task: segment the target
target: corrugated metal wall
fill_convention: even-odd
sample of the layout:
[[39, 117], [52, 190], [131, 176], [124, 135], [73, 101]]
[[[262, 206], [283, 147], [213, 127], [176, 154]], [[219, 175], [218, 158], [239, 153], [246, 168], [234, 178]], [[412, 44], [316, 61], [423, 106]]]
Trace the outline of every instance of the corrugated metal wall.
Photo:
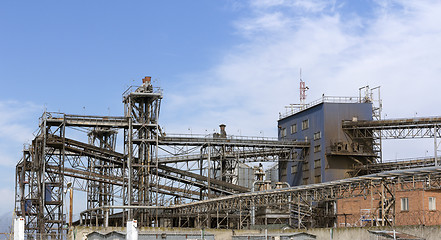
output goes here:
[[[279, 177], [280, 181], [286, 181], [292, 186], [330, 181], [347, 177], [346, 173], [354, 162], [352, 159], [346, 156], [327, 156], [331, 145], [340, 142], [351, 144], [351, 140], [347, 138], [341, 127], [343, 120], [352, 120], [354, 116], [359, 120], [372, 120], [372, 103], [322, 103], [285, 118], [278, 120], [279, 139], [308, 140], [311, 144], [307, 162], [300, 162], [301, 152], [297, 152], [298, 158], [288, 162], [282, 161], [279, 162]], [[308, 127], [304, 129], [305, 121], [308, 121]], [[295, 125], [296, 131], [291, 131], [293, 125]], [[285, 130], [286, 136], [281, 135]]]
[[241, 163], [239, 163], [238, 178], [238, 185], [251, 189], [254, 181], [254, 172], [253, 168], [245, 164]]

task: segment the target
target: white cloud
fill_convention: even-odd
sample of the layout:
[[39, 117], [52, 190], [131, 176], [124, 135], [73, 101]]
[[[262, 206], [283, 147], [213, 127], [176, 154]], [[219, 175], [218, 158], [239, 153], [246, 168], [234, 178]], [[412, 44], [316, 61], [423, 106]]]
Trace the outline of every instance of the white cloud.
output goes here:
[[[0, 101], [0, 167], [0, 175], [3, 176], [1, 184], [4, 188], [0, 188], [0, 196], [5, 196], [0, 199], [0, 212], [11, 211], [14, 206], [14, 184], [15, 166], [22, 156], [23, 144], [28, 143], [33, 139], [33, 130], [38, 127], [38, 116], [41, 112], [41, 107], [33, 103], [29, 102], [22, 103], [17, 101]], [[30, 128], [35, 125], [34, 129]]]
[[[23, 145], [30, 142], [33, 138], [33, 132], [38, 126], [38, 114], [40, 114], [41, 107], [30, 102], [22, 103], [15, 101], [0, 101], [0, 166], [14, 167], [17, 161], [21, 158], [22, 154]], [[31, 128], [32, 125], [36, 128]]]
[[304, 22], [305, 18], [312, 18], [317, 17], [317, 13], [321, 14], [326, 13], [334, 12], [335, 8], [335, 1], [309, 0], [260, 0], [256, 1], [250, 1], [250, 8], [251, 16], [240, 19], [235, 22], [235, 25], [239, 34], [243, 36], [253, 38], [254, 40], [263, 38], [267, 39], [271, 39], [273, 34], [283, 34], [285, 33], [294, 27], [300, 27]]
[[[13, 168], [14, 170], [16, 165], [20, 159], [21, 152], [17, 152], [13, 154], [10, 153], [10, 149], [6, 149], [2, 147], [1, 149], [0, 147], [0, 166], [10, 167], [11, 171]], [[20, 150], [19, 148], [16, 149]], [[15, 158], [16, 157], [18, 158]]]
[[[335, 3], [327, 4], [321, 1], [253, 1], [250, 6], [251, 15], [236, 21], [238, 31], [246, 37], [243, 43], [230, 50], [216, 66], [204, 73], [195, 74], [190, 77], [200, 81], [184, 94], [179, 93], [167, 101], [170, 106], [178, 106], [176, 114], [190, 107], [189, 116], [182, 114], [178, 125], [165, 124], [170, 129], [185, 130], [190, 126], [201, 129], [216, 127], [220, 122], [230, 123], [230, 132], [236, 132], [240, 128], [243, 134], [258, 135], [261, 130], [267, 135], [277, 135], [275, 128], [278, 114], [285, 105], [298, 102], [298, 90], [299, 68], [303, 68], [303, 78], [310, 87], [308, 101], [316, 100], [324, 93], [328, 95], [353, 96], [358, 95], [358, 88], [367, 84], [374, 86], [381, 85], [385, 113], [390, 117], [412, 117], [416, 111], [420, 115], [440, 115], [436, 107], [441, 66], [438, 59], [441, 54], [439, 43], [441, 39], [441, 3], [430, 1], [391, 1], [386, 5], [372, 5], [374, 15], [367, 17], [342, 12], [344, 8], [334, 7]], [[282, 10], [283, 6], [300, 7], [304, 9], [308, 9], [312, 14], [292, 14], [292, 9]], [[349, 20], [347, 16], [352, 16], [356, 23]]]
[[13, 189], [14, 188], [0, 188], [0, 196], [0, 213], [2, 214], [6, 212], [6, 211], [10, 212], [14, 207], [14, 199], [15, 193]]
[[267, 13], [260, 17], [252, 19], [248, 19], [238, 22], [236, 25], [241, 34], [248, 35], [254, 34], [267, 31], [273, 32], [277, 32], [282, 30], [287, 24], [291, 24], [291, 20], [284, 17], [284, 15], [279, 12], [273, 13]]
[[[32, 134], [33, 130], [30, 126], [38, 127], [38, 119], [33, 118], [37, 112], [41, 110], [41, 107], [29, 102], [25, 103], [21, 103], [16, 101], [0, 101], [0, 116], [2, 116], [0, 119], [0, 141], [8, 142], [13, 141], [19, 143], [24, 143], [33, 139]], [[33, 125], [29, 124], [29, 120], [37, 123]]]
[[251, 0], [250, 4], [253, 10], [267, 10], [271, 8], [278, 7], [292, 8], [294, 10], [305, 12], [316, 12], [323, 11], [326, 7], [334, 5], [334, 1], [316, 0]]

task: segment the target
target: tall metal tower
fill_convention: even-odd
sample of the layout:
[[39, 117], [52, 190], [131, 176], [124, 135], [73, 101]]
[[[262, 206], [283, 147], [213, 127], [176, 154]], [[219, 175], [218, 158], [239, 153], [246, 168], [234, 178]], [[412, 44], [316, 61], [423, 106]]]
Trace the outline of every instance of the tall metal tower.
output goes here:
[[51, 147], [52, 143], [48, 140], [49, 136], [61, 138], [64, 137], [65, 131], [64, 121], [54, 125], [48, 124], [47, 120], [51, 115], [45, 112], [40, 119], [40, 126], [39, 131], [30, 148], [23, 151], [23, 158], [17, 166], [16, 185], [16, 204], [17, 216], [19, 214], [25, 218], [25, 226], [27, 237], [35, 239], [49, 239], [47, 238], [61, 239], [63, 234], [65, 221], [65, 216], [63, 212], [64, 175], [63, 173], [65, 157], [65, 152]]
[[[114, 201], [114, 188], [113, 184], [88, 180], [87, 183], [87, 209], [93, 209], [108, 205], [113, 205]], [[89, 144], [98, 147], [103, 150], [115, 151], [117, 131], [111, 128], [95, 127], [88, 134], [89, 140]], [[88, 157], [88, 172], [106, 176], [114, 176], [114, 170], [115, 168], [114, 163], [95, 157]], [[101, 210], [96, 212], [98, 218], [102, 219], [105, 213]], [[112, 208], [108, 214], [112, 214]]]
[[[142, 86], [137, 87], [133, 92], [131, 87], [123, 94], [123, 100], [125, 107], [125, 116], [128, 120], [128, 129], [124, 129], [124, 152], [127, 157], [128, 180], [127, 185], [127, 196], [125, 204], [130, 206], [134, 205], [145, 206], [158, 205], [159, 192], [158, 161], [158, 147], [159, 127], [158, 122], [162, 93], [160, 89], [154, 89], [151, 83], [151, 77], [144, 77]], [[128, 209], [128, 220], [137, 219], [139, 223], [143, 224], [147, 226], [152, 226], [153, 222], [158, 222], [149, 215], [147, 211]]]
[[[368, 102], [372, 103], [372, 116], [373, 120], [381, 120], [382, 108], [382, 102], [380, 92], [380, 86], [375, 87], [371, 89], [368, 85], [363, 87], [359, 88], [359, 96], [360, 102]], [[376, 162], [382, 162], [382, 140], [381, 131], [372, 131], [373, 150], [377, 157]]]
[[299, 87], [300, 91], [300, 104], [303, 105], [305, 104], [306, 98], [306, 92], [309, 88], [307, 87], [305, 82], [302, 79], [302, 71], [300, 68], [300, 89]]

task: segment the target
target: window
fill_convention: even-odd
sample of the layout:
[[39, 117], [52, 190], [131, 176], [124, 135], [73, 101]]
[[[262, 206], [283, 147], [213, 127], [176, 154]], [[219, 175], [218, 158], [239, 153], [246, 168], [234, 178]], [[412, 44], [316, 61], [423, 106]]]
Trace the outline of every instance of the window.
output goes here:
[[314, 162], [314, 168], [321, 168], [321, 159], [316, 159]]
[[317, 176], [315, 176], [314, 180], [315, 182], [313, 183], [321, 183], [321, 176], [319, 175]]
[[303, 169], [304, 171], [308, 171], [309, 169], [309, 163], [307, 163], [303, 165]]
[[434, 197], [429, 197], [429, 210], [431, 211], [435, 211], [436, 209], [436, 198]]
[[282, 138], [286, 137], [287, 133], [286, 128], [282, 128], [281, 131], [281, 136]]
[[315, 154], [316, 152], [320, 152], [321, 150], [321, 145], [316, 145], [315, 144], [314, 149]]
[[401, 211], [409, 211], [409, 203], [408, 198], [401, 198]]
[[297, 173], [297, 165], [293, 165], [291, 168], [291, 172], [293, 175]]
[[303, 175], [302, 179], [303, 185], [305, 185], [309, 184], [309, 172], [308, 170], [304, 171], [306, 170], [303, 171]]
[[314, 134], [314, 140], [318, 140], [321, 139], [321, 132], [320, 131], [315, 133]]
[[290, 131], [291, 129], [291, 134], [293, 134], [297, 132], [297, 124], [293, 124], [292, 126], [291, 124]]
[[307, 120], [303, 120], [302, 123], [302, 130], [308, 129], [309, 127], [309, 119], [305, 119]]
[[303, 178], [303, 185], [308, 185], [309, 178]]
[[[309, 180], [309, 176], [310, 174], [309, 170], [307, 170], [303, 169], [303, 183], [304, 185], [308, 184]], [[307, 166], [306, 164], [305, 166]]]

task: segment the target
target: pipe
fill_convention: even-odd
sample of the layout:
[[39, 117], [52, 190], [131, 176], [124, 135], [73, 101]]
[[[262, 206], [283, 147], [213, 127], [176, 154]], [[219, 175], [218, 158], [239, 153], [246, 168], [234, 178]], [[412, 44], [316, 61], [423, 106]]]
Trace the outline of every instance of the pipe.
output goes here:
[[438, 166], [437, 147], [438, 149], [437, 142], [437, 126], [435, 123], [434, 130], [434, 158], [435, 166]]
[[[251, 220], [251, 224], [254, 225], [255, 225], [255, 208], [254, 199], [252, 202]], [[258, 183], [264, 183], [264, 181], [262, 180], [256, 180], [258, 181], [254, 181], [252, 187], [252, 193], [256, 192], [255, 191], [255, 184]]]
[[69, 216], [69, 230], [72, 226], [73, 212], [73, 188], [72, 186], [69, 190], [70, 194], [70, 201]]

